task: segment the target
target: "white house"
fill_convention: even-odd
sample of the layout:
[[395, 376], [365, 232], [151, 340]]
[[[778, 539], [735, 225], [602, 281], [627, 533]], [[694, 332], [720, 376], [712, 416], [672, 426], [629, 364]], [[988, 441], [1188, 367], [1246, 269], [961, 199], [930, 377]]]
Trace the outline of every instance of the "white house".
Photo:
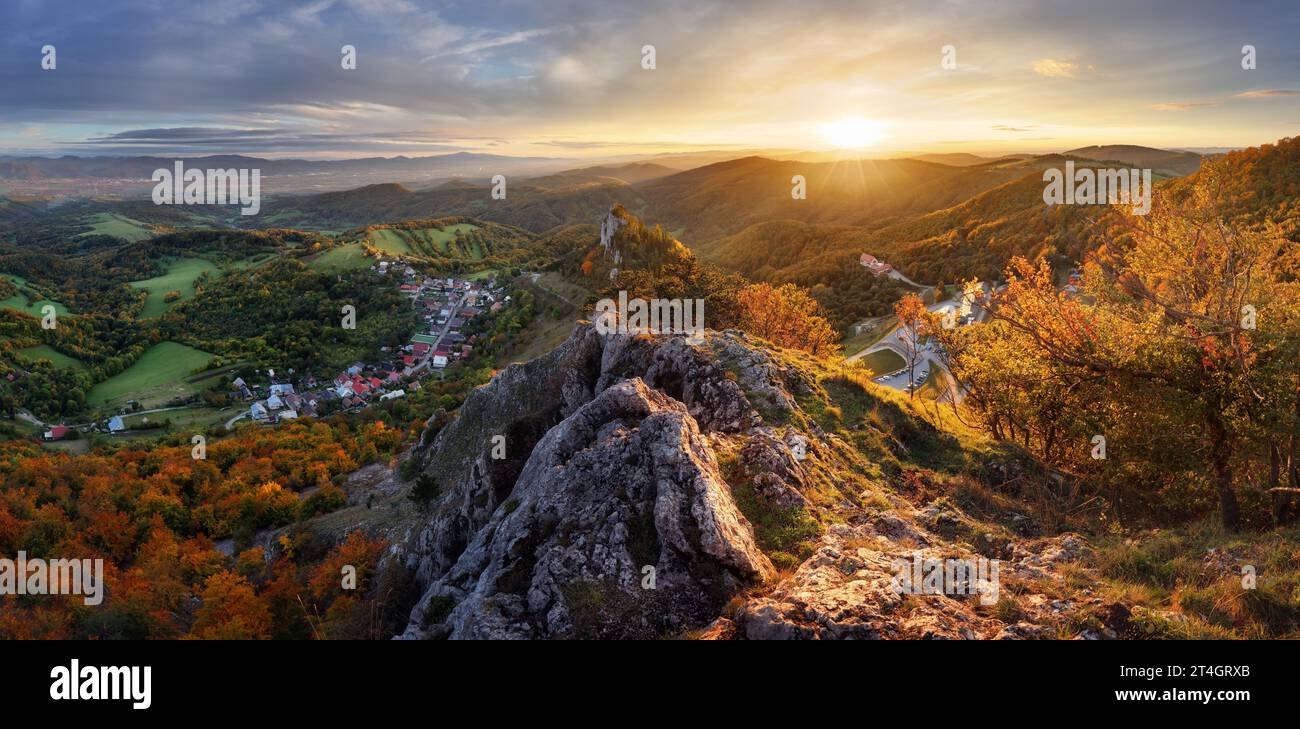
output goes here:
[[108, 420], [107, 424], [109, 432], [119, 432], [125, 429], [124, 420], [119, 416], [113, 416]]
[[438, 368], [445, 368], [448, 364], [448, 357], [441, 355], [435, 355], [433, 358], [433, 367]]
[[266, 408], [262, 403], [254, 402], [250, 408], [250, 417], [255, 420], [264, 420], [269, 416]]
[[266, 401], [266, 407], [270, 410], [279, 410], [285, 407], [283, 400], [279, 396], [272, 394]]
[[401, 388], [381, 395], [379, 399], [381, 402], [404, 397], [406, 393]]
[[294, 394], [294, 386], [291, 384], [272, 384], [270, 387], [270, 393], [273, 395], [284, 396], [282, 395]]

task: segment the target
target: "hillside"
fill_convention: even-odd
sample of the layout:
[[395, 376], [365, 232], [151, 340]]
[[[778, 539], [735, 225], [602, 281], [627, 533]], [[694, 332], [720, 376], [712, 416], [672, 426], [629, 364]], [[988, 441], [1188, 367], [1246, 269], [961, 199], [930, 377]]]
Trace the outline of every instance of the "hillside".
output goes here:
[[1114, 161], [1130, 167], [1151, 168], [1154, 173], [1166, 176], [1179, 176], [1194, 173], [1200, 168], [1202, 156], [1193, 152], [1165, 150], [1133, 145], [1093, 145], [1063, 152], [1066, 155], [1100, 161]]
[[[438, 480], [440, 497], [401, 555], [423, 593], [403, 634], [408, 638], [702, 637], [733, 638], [1040, 637], [1078, 632], [1102, 600], [1084, 600], [1065, 610], [1048, 609], [1047, 584], [1086, 555], [1084, 542], [1027, 519], [1013, 500], [1045, 476], [1012, 452], [941, 431], [904, 403], [869, 384], [862, 374], [782, 352], [739, 334], [712, 334], [698, 347], [675, 338], [603, 336], [580, 325], [569, 340], [544, 358], [508, 368], [468, 397], [455, 421], [431, 425], [412, 455], [420, 471]], [[895, 559], [910, 560], [917, 549], [927, 555], [1003, 558], [1002, 597], [981, 607], [978, 596], [918, 598], [891, 592]], [[494, 460], [490, 454], [491, 434], [506, 434], [508, 457]]]

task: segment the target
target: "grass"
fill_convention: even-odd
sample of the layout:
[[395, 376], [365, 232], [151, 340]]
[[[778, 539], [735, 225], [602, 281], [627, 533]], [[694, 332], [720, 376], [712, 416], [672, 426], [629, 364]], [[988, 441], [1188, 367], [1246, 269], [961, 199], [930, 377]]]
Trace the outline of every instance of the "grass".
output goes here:
[[337, 246], [314, 258], [310, 263], [310, 267], [319, 271], [331, 273], [366, 268], [370, 266], [372, 262], [365, 254], [365, 250], [361, 244], [354, 243]]
[[861, 333], [849, 336], [841, 340], [840, 345], [846, 355], [851, 355], [875, 344], [895, 328], [897, 324], [896, 317], [889, 315]]
[[[191, 376], [194, 371], [205, 367], [214, 355], [174, 342], [162, 342], [146, 351], [131, 367], [92, 388], [87, 400], [91, 406], [120, 407], [132, 400], [138, 401], [143, 408], [157, 407], [175, 398], [191, 395], [205, 389], [205, 383]], [[209, 383], [216, 384], [213, 377]]]
[[[1104, 598], [1135, 603], [1133, 632], [1135, 636], [1151, 638], [1292, 638], [1300, 636], [1300, 527], [1250, 534], [1228, 534], [1212, 519], [1178, 528], [1146, 531], [1136, 538], [1117, 535], [1094, 540], [1095, 552], [1090, 561], [1102, 579], [1101, 585], [1092, 585]], [[1211, 549], [1221, 555], [1222, 567], [1207, 558]], [[1245, 568], [1249, 568], [1253, 584], [1245, 580]]]
[[177, 430], [201, 432], [212, 426], [223, 423], [239, 412], [241, 408], [233, 407], [218, 409], [207, 407], [184, 407], [160, 412], [123, 416], [123, 422], [128, 430], [170, 422], [170, 427], [153, 429], [134, 436], [149, 438]]
[[171, 304], [163, 300], [170, 291], [180, 292], [180, 301], [187, 300], [195, 295], [194, 281], [205, 272], [219, 272], [217, 265], [205, 259], [187, 258], [172, 261], [167, 264], [167, 271], [163, 275], [145, 280], [131, 282], [131, 286], [138, 289], [146, 290], [148, 294], [140, 315], [145, 318], [158, 317], [165, 313]]
[[83, 371], [87, 368], [81, 361], [57, 351], [48, 345], [39, 345], [18, 350], [18, 354], [29, 361], [48, 360], [57, 368], [68, 368]]
[[83, 222], [92, 225], [92, 230], [81, 235], [108, 235], [124, 239], [130, 242], [136, 242], [150, 238], [154, 235], [153, 231], [147, 228], [144, 223], [112, 213], [97, 213]]
[[368, 243], [373, 247], [393, 256], [428, 256], [439, 254], [457, 257], [467, 256], [471, 260], [481, 260], [484, 256], [483, 251], [475, 244], [464, 252], [451, 250], [450, 244], [458, 232], [465, 233], [479, 229], [475, 225], [467, 223], [460, 223], [439, 228], [426, 228], [406, 229], [382, 228], [370, 231]]
[[899, 355], [891, 350], [883, 349], [864, 356], [858, 361], [875, 376], [893, 372], [906, 366], [906, 361]]
[[[63, 316], [70, 313], [62, 303], [48, 299], [32, 300], [20, 290], [13, 295], [0, 301], [0, 308], [12, 309], [37, 317], [43, 316], [43, 307], [47, 305], [53, 305], [57, 316]], [[16, 286], [24, 288], [27, 284], [25, 279], [19, 276], [10, 274], [2, 274]]]

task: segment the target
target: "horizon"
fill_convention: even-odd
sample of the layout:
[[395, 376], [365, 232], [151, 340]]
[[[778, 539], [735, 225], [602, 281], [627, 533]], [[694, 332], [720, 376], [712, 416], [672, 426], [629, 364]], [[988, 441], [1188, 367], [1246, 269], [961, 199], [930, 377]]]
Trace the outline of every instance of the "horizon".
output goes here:
[[[791, 7], [773, 0], [750, 4], [742, 14], [720, 2], [666, 2], [650, 8], [573, 0], [541, 7], [396, 0], [328, 0], [283, 4], [250, 2], [149, 12], [148, 3], [111, 7], [79, 1], [73, 14], [26, 1], [5, 9], [0, 51], [7, 60], [0, 77], [0, 156], [197, 156], [235, 154], [272, 159], [334, 160], [469, 153], [582, 161], [680, 154], [783, 150], [849, 153], [860, 160], [958, 152], [987, 156], [1056, 153], [1090, 145], [1127, 144], [1173, 150], [1244, 148], [1293, 136], [1300, 127], [1300, 50], [1289, 40], [1300, 25], [1300, 9], [1283, 2], [1266, 2], [1247, 13], [1206, 3], [1159, 2], [1139, 8], [1108, 0], [1082, 14], [1066, 1], [992, 10], [968, 3], [880, 3], [867, 7], [831, 0]], [[355, 48], [356, 69], [342, 68], [342, 46]], [[42, 69], [42, 48], [55, 47], [56, 67]], [[1245, 45], [1255, 47], [1254, 68], [1242, 67]], [[1135, 29], [1161, 26], [1158, 38]]]

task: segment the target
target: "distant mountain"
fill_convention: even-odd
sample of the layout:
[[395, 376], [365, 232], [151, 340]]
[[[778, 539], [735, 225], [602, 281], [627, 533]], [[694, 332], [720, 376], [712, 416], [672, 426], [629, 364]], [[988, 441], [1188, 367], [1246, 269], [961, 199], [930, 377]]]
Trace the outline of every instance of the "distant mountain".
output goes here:
[[931, 154], [913, 155], [910, 159], [961, 167], [985, 164], [994, 161], [994, 158], [983, 157], [967, 153], [935, 153]]
[[1155, 172], [1171, 176], [1191, 174], [1199, 169], [1203, 157], [1193, 152], [1183, 151], [1172, 151], [1133, 145], [1094, 145], [1068, 151], [1063, 154], [1089, 159], [1103, 161], [1116, 161], [1132, 167], [1150, 168]]
[[214, 169], [260, 169], [263, 191], [299, 191], [354, 188], [370, 183], [394, 182], [417, 183], [461, 177], [487, 182], [495, 175], [536, 175], [557, 172], [573, 166], [573, 160], [541, 157], [521, 157], [468, 153], [417, 157], [376, 157], [342, 160], [269, 159], [237, 155], [215, 155], [185, 158], [148, 156], [116, 157], [0, 157], [0, 180], [11, 181], [15, 187], [36, 191], [56, 191], [72, 195], [85, 195], [92, 182], [125, 181], [132, 183], [111, 191], [124, 196], [145, 196], [152, 185], [151, 177], [158, 168], [172, 169], [177, 159], [183, 159], [187, 168]]
[[[1026, 174], [1023, 163], [1018, 162], [963, 168], [915, 160], [859, 160], [819, 163], [779, 161], [758, 157], [749, 157], [699, 168], [634, 186], [647, 203], [643, 217], [671, 228], [677, 236], [693, 246], [740, 232], [751, 225], [774, 220], [796, 220], [800, 222], [875, 227], [960, 203], [977, 194]], [[807, 186], [807, 199], [792, 199], [792, 177], [802, 175]]]

